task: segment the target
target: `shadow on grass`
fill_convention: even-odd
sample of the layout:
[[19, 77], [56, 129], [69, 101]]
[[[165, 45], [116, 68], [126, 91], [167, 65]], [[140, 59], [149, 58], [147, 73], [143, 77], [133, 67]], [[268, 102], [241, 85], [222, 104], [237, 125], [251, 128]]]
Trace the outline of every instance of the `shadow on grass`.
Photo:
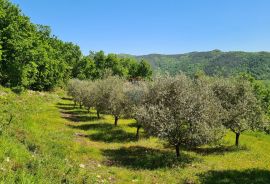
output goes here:
[[61, 113], [65, 114], [76, 115], [80, 115], [91, 114], [93, 113], [89, 113], [85, 110], [81, 110], [80, 109], [76, 110], [66, 111], [61, 111]]
[[105, 162], [106, 165], [124, 167], [136, 170], [142, 169], [147, 170], [152, 170], [162, 168], [166, 168], [176, 167], [178, 166], [183, 167], [193, 162], [196, 159], [182, 153], [180, 158], [176, 158], [175, 153], [171, 151], [166, 151], [157, 149], [149, 148], [138, 146], [132, 146], [127, 148], [123, 147], [119, 149], [113, 149], [103, 150], [103, 155], [106, 156], [107, 160]]
[[70, 127], [76, 129], [84, 130], [86, 131], [91, 129], [92, 130], [108, 131], [112, 130], [114, 127], [114, 125], [106, 123], [97, 123], [95, 124], [88, 124], [76, 125], [78, 126], [74, 125], [67, 125]]
[[83, 115], [72, 115], [72, 114], [69, 116], [63, 116], [63, 118], [73, 122], [85, 122], [98, 120], [98, 118], [93, 116]]
[[92, 111], [88, 112], [87, 109], [83, 108], [85, 107], [80, 108], [78, 105], [74, 106], [74, 104], [68, 103], [57, 103], [56, 106], [58, 109], [66, 111], [71, 111], [69, 112], [65, 112], [68, 113], [76, 112], [79, 113], [92, 113], [97, 114]]
[[70, 127], [76, 129], [85, 130], [83, 131], [92, 130], [98, 130], [98, 132], [87, 136], [84, 136], [94, 141], [105, 142], [111, 142], [109, 143], [116, 142], [127, 142], [136, 141], [136, 139], [135, 134], [127, 132], [114, 126], [113, 124], [103, 123], [98, 123], [94, 124], [90, 124], [74, 125], [67, 125]]
[[60, 99], [64, 100], [68, 100], [71, 101], [74, 99], [67, 97], [63, 97]]
[[219, 147], [214, 147], [198, 148], [192, 148], [191, 151], [195, 152], [202, 155], [207, 155], [211, 154], [218, 155], [222, 155], [226, 153], [233, 152], [241, 151], [246, 150], [248, 150], [247, 147], [242, 146], [244, 147], [228, 146], [217, 146]]
[[129, 127], [133, 128], [137, 128], [138, 125], [137, 122], [132, 123], [128, 124]]
[[77, 107], [73, 105], [75, 104], [67, 103], [57, 103], [56, 105], [60, 107], [62, 106], [66, 106]]
[[56, 107], [61, 110], [63, 110], [67, 111], [68, 110], [69, 111], [77, 109], [72, 106], [59, 106], [57, 105]]
[[127, 132], [121, 129], [110, 129], [112, 130], [101, 131], [97, 133], [92, 134], [88, 136], [91, 140], [95, 141], [110, 142], [110, 143], [115, 142], [120, 143], [127, 142], [136, 141], [136, 139], [135, 134]]
[[[62, 118], [69, 120], [67, 121], [78, 122], [84, 122], [93, 121], [99, 119], [94, 115], [96, 114], [90, 111], [89, 113], [86, 109], [78, 109], [78, 108], [73, 106], [72, 104], [67, 104], [59, 103], [55, 106], [60, 110], [63, 115]], [[89, 114], [93, 114], [93, 116], [89, 116]]]
[[270, 184], [270, 171], [266, 170], [254, 169], [248, 169], [250, 170], [239, 171], [235, 170], [215, 171], [210, 171], [203, 174], [199, 176], [202, 184]]
[[58, 109], [65, 111], [70, 111], [65, 113], [72, 113], [74, 111], [80, 112], [84, 113], [82, 112], [87, 112], [87, 110], [83, 108], [78, 108], [80, 107], [75, 106], [72, 104], [67, 104], [57, 103], [56, 106]]

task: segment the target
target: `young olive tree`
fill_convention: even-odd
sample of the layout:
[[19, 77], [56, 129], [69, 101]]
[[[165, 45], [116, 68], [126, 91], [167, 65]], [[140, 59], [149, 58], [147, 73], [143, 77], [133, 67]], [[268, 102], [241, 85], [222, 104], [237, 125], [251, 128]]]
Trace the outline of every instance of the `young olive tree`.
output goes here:
[[155, 78], [153, 82], [149, 86], [149, 91], [144, 105], [139, 108], [136, 113], [136, 117], [142, 122], [143, 127], [148, 134], [155, 136], [168, 141], [169, 143], [175, 147], [177, 157], [180, 157], [180, 146], [193, 147], [219, 140], [223, 135], [223, 127], [219, 120], [220, 120], [222, 109], [215, 97], [211, 89], [206, 85], [202, 83], [196, 83], [184, 75], [180, 75], [175, 77], [166, 76]]
[[107, 97], [108, 99], [110, 95], [109, 93], [109, 89], [108, 91], [107, 86], [104, 85], [104, 81], [101, 79], [99, 79], [95, 81], [94, 86], [95, 86], [94, 91], [94, 97], [95, 101], [94, 106], [96, 110], [98, 120], [100, 117], [100, 113], [104, 113], [107, 109], [107, 102], [108, 104]]
[[109, 113], [113, 115], [115, 120], [114, 122], [115, 126], [117, 126], [119, 118], [124, 114], [126, 106], [126, 101], [127, 103], [126, 97], [124, 93], [124, 86], [125, 80], [121, 78], [114, 76], [113, 78], [112, 76], [105, 79], [97, 81], [97, 86], [96, 84], [97, 89], [96, 94], [97, 98], [96, 99], [96, 107], [97, 111], [101, 111]]
[[95, 87], [94, 82], [90, 81], [85, 81], [83, 86], [82, 89], [82, 103], [85, 108], [87, 108], [88, 112], [90, 112], [90, 109], [93, 107], [95, 107]]
[[79, 103], [81, 109], [82, 107], [83, 99], [83, 95], [84, 91], [83, 91], [85, 86], [85, 82], [77, 79], [73, 79], [69, 81], [67, 87], [68, 95], [72, 97], [74, 102], [74, 106], [75, 105], [78, 103]]
[[76, 104], [76, 100], [75, 102], [74, 96], [76, 95], [76, 91], [77, 79], [71, 79], [73, 80], [69, 80], [67, 84], [67, 93], [69, 97], [70, 95], [73, 99], [74, 103], [75, 106]]
[[130, 82], [126, 83], [124, 87], [125, 91], [125, 95], [127, 99], [127, 104], [126, 102], [127, 107], [126, 110], [126, 114], [127, 116], [135, 119], [136, 121], [137, 126], [136, 137], [138, 141], [140, 137], [140, 136], [139, 132], [142, 127], [141, 118], [136, 116], [137, 112], [137, 111], [144, 103], [146, 99], [148, 91], [148, 87], [146, 82], [142, 81], [138, 81], [132, 83]]
[[252, 130], [259, 129], [263, 126], [262, 119], [263, 116], [260, 105], [253, 92], [253, 90], [249, 82], [244, 80], [238, 79], [223, 79], [215, 81], [212, 87], [216, 97], [219, 99], [223, 108], [226, 112], [227, 116], [224, 116], [223, 121], [224, 126], [231, 130], [236, 135], [235, 144], [237, 146], [239, 146], [239, 138], [241, 133], [247, 130]]

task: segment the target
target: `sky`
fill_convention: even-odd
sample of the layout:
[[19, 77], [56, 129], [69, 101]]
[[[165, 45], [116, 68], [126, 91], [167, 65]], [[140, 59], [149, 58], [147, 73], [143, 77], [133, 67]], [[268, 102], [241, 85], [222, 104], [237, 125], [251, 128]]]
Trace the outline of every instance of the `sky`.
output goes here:
[[19, 5], [25, 15], [29, 16], [32, 22], [38, 24], [49, 25], [52, 29], [53, 34], [63, 40], [72, 42], [80, 46], [84, 54], [88, 54], [91, 51], [97, 51], [102, 50], [108, 53], [122, 53], [138, 55], [151, 54], [149, 53], [171, 54], [184, 53], [194, 51], [205, 51], [217, 49], [225, 51], [270, 51], [270, 0], [10, 0], [14, 3]]

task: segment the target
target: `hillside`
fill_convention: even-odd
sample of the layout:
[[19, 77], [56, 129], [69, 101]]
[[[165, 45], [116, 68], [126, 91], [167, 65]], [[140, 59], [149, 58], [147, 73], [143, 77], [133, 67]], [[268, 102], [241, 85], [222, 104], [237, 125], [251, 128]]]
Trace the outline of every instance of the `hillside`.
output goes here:
[[73, 107], [73, 102], [61, 95], [28, 91], [20, 95], [16, 95], [6, 89], [0, 88], [1, 100], [9, 100], [15, 102], [6, 108], [16, 114], [11, 124], [5, 129], [0, 137], [0, 157], [1, 163], [0, 170], [0, 183], [200, 183], [204, 184], [211, 183], [270, 183], [269, 169], [270, 163], [269, 153], [270, 149], [270, 136], [262, 133], [245, 132], [242, 138], [242, 146], [239, 150], [232, 146], [234, 142], [233, 134], [229, 133], [224, 139], [222, 144], [218, 147], [205, 146], [192, 150], [182, 150], [182, 156], [178, 161], [175, 157], [174, 151], [160, 140], [155, 138], [148, 139], [144, 134], [139, 142], [135, 140], [136, 129], [134, 125], [134, 120], [126, 119], [120, 119], [118, 127], [113, 126], [113, 116], [103, 114], [101, 119], [97, 120], [94, 109], [89, 113], [85, 110], [78, 107]]
[[170, 55], [153, 54], [140, 56], [134, 56], [139, 60], [143, 58], [150, 62], [154, 70], [162, 73], [167, 72], [171, 74], [176, 74], [181, 72], [181, 71], [189, 75], [193, 74], [200, 70], [205, 72], [208, 75], [212, 76], [216, 75], [221, 76], [229, 76], [237, 74], [243, 72], [249, 73], [257, 79], [261, 80], [265, 80], [270, 79], [270, 52], [240, 52], [236, 51], [232, 52], [224, 52], [217, 50], [206, 52], [193, 52], [184, 54]]

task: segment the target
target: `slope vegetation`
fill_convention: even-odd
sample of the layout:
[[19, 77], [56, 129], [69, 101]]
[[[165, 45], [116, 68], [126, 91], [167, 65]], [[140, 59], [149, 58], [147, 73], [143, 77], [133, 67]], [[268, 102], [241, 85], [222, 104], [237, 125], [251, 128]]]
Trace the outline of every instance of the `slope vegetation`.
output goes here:
[[102, 119], [97, 119], [93, 109], [89, 114], [86, 110], [74, 107], [72, 102], [62, 94], [33, 92], [29, 91], [21, 95], [16, 95], [6, 89], [1, 89], [1, 100], [9, 100], [14, 102], [8, 107], [15, 116], [10, 125], [6, 127], [0, 137], [0, 183], [244, 183], [270, 183], [270, 136], [260, 133], [245, 133], [241, 140], [242, 146], [239, 150], [232, 146], [235, 138], [229, 132], [220, 146], [206, 146], [193, 150], [182, 150], [181, 159], [175, 159], [174, 150], [155, 138], [147, 138], [144, 134], [139, 142], [135, 138], [136, 130], [133, 120], [121, 119], [117, 128], [113, 126], [114, 118], [109, 115], [102, 115]]

